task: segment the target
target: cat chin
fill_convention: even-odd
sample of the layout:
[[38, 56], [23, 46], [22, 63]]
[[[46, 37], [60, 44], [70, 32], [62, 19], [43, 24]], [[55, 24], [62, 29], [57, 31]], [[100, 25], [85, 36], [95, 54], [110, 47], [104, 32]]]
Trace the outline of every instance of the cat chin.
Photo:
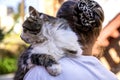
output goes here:
[[30, 44], [30, 43], [29, 39], [24, 38], [22, 35], [20, 35], [21, 39], [26, 43]]
[[36, 44], [34, 42], [26, 41], [24, 39], [24, 42], [31, 45]]
[[33, 42], [27, 39], [25, 39], [21, 37], [22, 40], [26, 43], [32, 45], [36, 44], [36, 42]]

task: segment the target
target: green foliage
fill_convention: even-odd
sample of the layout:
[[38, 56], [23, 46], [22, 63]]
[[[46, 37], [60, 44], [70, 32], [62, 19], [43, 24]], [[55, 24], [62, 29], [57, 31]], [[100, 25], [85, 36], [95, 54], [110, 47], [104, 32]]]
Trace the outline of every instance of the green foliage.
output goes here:
[[16, 58], [4, 57], [6, 58], [0, 58], [0, 74], [5, 74], [15, 72], [16, 68], [17, 68], [16, 65], [17, 61], [16, 63]]

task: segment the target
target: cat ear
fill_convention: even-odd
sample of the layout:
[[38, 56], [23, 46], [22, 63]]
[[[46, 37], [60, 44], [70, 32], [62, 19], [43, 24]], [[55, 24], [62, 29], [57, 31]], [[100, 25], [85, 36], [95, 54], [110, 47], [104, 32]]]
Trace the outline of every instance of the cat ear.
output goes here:
[[39, 13], [36, 9], [31, 6], [29, 6], [29, 14], [34, 17], [39, 17]]

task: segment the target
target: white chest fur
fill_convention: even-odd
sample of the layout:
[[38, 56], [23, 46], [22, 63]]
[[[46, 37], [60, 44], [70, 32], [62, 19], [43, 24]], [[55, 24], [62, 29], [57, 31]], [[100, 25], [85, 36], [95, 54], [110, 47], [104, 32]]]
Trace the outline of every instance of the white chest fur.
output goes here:
[[43, 27], [42, 31], [42, 35], [46, 37], [47, 37], [47, 41], [45, 41], [41, 44], [42, 43], [33, 45], [34, 47], [32, 51], [33, 54], [48, 54], [53, 55], [56, 59], [60, 59], [62, 57], [66, 55], [65, 49], [66, 50], [78, 51], [77, 52], [80, 56], [82, 53], [81, 45], [78, 43], [78, 39], [76, 34], [70, 29], [69, 28], [67, 29], [58, 29], [57, 27], [51, 28], [50, 26], [48, 27]]

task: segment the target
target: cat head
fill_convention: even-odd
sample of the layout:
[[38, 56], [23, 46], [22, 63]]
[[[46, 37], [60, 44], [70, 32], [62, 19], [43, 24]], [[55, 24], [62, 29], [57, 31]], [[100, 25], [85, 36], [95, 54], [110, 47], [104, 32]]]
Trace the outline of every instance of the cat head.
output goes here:
[[21, 35], [22, 40], [23, 40], [28, 43], [30, 44], [37, 43], [41, 43], [47, 39], [45, 35], [43, 34], [46, 34], [46, 30], [49, 29], [56, 27], [57, 27], [61, 24], [64, 24], [65, 20], [60, 19], [56, 18], [53, 17], [39, 12], [31, 6], [29, 8], [29, 17], [27, 17], [27, 18], [24, 22], [22, 26], [23, 27], [23, 31]]
[[26, 29], [34, 33], [34, 34], [39, 32], [41, 30], [42, 26], [45, 22], [49, 22], [53, 17], [54, 20], [54, 17], [49, 16], [45, 14], [39, 12], [34, 8], [31, 6], [29, 8], [29, 16], [24, 22], [22, 26], [24, 30], [25, 29]]
[[[45, 14], [39, 12], [34, 8], [31, 6], [29, 8], [29, 17], [27, 17], [27, 18], [22, 25], [23, 29], [22, 34], [21, 32], [21, 36], [22, 40], [23, 40], [27, 43], [32, 44], [36, 42], [40, 42], [44, 41], [45, 37], [44, 39], [41, 35], [41, 38], [40, 36], [42, 29], [43, 25], [51, 20], [50, 18], [54, 18], [52, 17], [51, 17]], [[42, 39], [39, 39], [40, 38]]]

